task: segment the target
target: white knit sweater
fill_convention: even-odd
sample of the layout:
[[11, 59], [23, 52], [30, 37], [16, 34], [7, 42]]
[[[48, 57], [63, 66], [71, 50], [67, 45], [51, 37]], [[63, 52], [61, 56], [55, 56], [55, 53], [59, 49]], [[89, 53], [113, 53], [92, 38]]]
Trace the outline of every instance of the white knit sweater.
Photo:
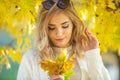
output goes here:
[[[76, 65], [76, 68], [79, 68], [78, 71], [74, 70], [76, 71], [75, 74], [76, 72], [75, 76], [73, 76], [71, 80], [110, 80], [110, 77], [106, 68], [104, 67], [102, 59], [100, 55], [100, 51], [99, 48], [95, 48], [97, 49], [93, 49], [85, 52], [85, 58], [83, 59], [77, 58], [77, 61], [78, 65]], [[39, 64], [40, 58], [37, 54], [35, 50], [31, 50], [27, 52], [23, 57], [20, 65], [19, 68], [17, 79], [18, 80], [49, 80], [49, 76], [48, 75], [46, 71], [45, 73], [45, 71], [41, 69]], [[78, 78], [76, 77], [77, 75], [78, 77]]]

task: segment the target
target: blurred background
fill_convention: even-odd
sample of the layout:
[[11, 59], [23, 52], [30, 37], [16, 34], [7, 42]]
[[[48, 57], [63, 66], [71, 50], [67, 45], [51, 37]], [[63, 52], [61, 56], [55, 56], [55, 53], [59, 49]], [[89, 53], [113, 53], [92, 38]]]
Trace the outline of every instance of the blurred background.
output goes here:
[[[21, 60], [23, 54], [28, 50], [34, 46], [34, 31], [37, 21], [37, 19], [38, 13], [41, 7], [41, 4], [42, 0], [0, 0], [0, 80], [16, 80], [17, 72], [18, 72], [19, 64]], [[94, 33], [97, 37], [100, 43], [101, 55], [103, 59], [105, 65], [108, 70], [112, 80], [120, 80], [120, 17], [120, 0], [73, 0], [74, 4], [75, 4], [75, 8], [79, 16], [84, 23], [86, 27]]]

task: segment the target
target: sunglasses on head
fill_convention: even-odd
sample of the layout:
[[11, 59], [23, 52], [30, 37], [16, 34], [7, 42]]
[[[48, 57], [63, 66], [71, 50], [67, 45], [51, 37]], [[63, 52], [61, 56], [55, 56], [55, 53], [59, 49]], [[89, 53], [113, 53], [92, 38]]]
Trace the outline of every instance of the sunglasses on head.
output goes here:
[[[60, 9], [64, 9], [68, 7], [67, 6], [69, 5], [69, 0], [58, 0], [57, 5]], [[42, 3], [43, 7], [48, 10], [56, 3], [52, 0], [47, 0], [43, 2]]]

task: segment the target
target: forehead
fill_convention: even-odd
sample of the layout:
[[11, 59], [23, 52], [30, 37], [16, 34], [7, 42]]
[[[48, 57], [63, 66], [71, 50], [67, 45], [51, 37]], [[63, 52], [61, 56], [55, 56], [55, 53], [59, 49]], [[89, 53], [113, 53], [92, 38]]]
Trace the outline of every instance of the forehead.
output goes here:
[[66, 21], [70, 21], [69, 17], [67, 16], [63, 13], [59, 13], [52, 15], [50, 19], [49, 23], [56, 24], [61, 24], [61, 23]]

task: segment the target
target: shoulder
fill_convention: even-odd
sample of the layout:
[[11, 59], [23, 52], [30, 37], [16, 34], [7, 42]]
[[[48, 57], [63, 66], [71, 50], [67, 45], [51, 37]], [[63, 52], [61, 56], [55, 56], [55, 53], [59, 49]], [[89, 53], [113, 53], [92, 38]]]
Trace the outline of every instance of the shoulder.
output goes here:
[[32, 66], [37, 66], [40, 60], [39, 56], [37, 55], [37, 51], [35, 49], [31, 49], [29, 50], [23, 55], [20, 65], [20, 67], [25, 69], [30, 70], [34, 67]]
[[40, 57], [38, 55], [36, 49], [31, 49], [29, 50], [24, 54], [22, 58], [22, 62], [24, 61], [31, 62], [32, 62], [36, 59]]
[[92, 53], [92, 54], [96, 54], [94, 53], [99, 54], [100, 52], [100, 48], [94, 48], [96, 49], [92, 49], [85, 52], [85, 55], [88, 55]]
[[84, 53], [84, 57], [82, 58], [77, 58], [78, 61], [80, 65], [85, 67], [86, 65], [87, 67], [88, 63], [93, 64], [94, 63], [98, 63], [96, 62], [101, 61], [100, 50], [99, 48], [95, 48], [97, 49], [92, 49], [87, 51]]
[[36, 53], [36, 49], [32, 49], [28, 50], [24, 55], [23, 53], [23, 58], [29, 58], [36, 57], [34, 56], [38, 53]]
[[29, 50], [23, 55], [19, 68], [18, 73], [17, 80], [29, 80], [33, 78], [32, 76], [34, 75], [32, 74], [36, 68], [34, 70], [34, 67], [38, 66], [36, 65], [36, 61], [35, 61], [37, 56], [35, 55], [37, 54], [35, 49], [31, 49]]
[[85, 52], [85, 56], [88, 58], [94, 58], [92, 57], [96, 58], [94, 57], [100, 57], [100, 49], [98, 48], [94, 48], [96, 49], [92, 49]]

